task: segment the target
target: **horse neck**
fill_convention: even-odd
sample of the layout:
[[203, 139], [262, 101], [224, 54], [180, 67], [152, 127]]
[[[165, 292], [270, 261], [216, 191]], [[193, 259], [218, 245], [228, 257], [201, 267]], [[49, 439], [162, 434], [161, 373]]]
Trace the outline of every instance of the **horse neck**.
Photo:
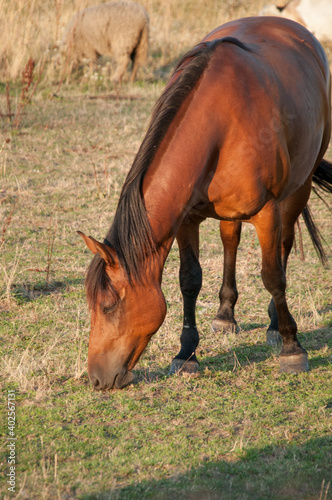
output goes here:
[[145, 176], [143, 184], [143, 191], [144, 201], [151, 227], [158, 246], [162, 246], [169, 250], [181, 223], [194, 205], [207, 199], [204, 187], [213, 168], [212, 164], [215, 160], [217, 149], [214, 134], [209, 131], [210, 122], [208, 116], [211, 115], [206, 107], [195, 105], [194, 100], [190, 98], [185, 109], [180, 111], [173, 121], [156, 153], [152, 162]]

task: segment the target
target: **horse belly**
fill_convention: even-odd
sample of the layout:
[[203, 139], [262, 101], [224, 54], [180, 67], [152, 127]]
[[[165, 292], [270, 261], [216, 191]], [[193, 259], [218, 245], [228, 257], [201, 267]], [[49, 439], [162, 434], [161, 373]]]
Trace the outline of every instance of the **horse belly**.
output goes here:
[[263, 190], [257, 190], [253, 191], [251, 196], [245, 196], [240, 190], [231, 196], [226, 197], [208, 204], [202, 215], [215, 218], [222, 220], [248, 220], [259, 212], [271, 197], [268, 193]]
[[258, 213], [266, 203], [272, 196], [268, 189], [256, 178], [251, 179], [249, 174], [246, 178], [242, 177], [242, 182], [237, 176], [229, 177], [227, 183], [225, 178], [218, 176], [217, 172], [205, 192], [194, 206], [192, 212], [199, 213], [202, 217], [230, 220], [247, 220]]

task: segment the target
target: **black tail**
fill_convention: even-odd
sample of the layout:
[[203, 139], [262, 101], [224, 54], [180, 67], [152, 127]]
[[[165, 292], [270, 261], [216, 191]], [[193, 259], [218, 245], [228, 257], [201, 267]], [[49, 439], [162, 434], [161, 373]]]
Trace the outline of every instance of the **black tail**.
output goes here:
[[322, 196], [319, 192], [319, 190], [324, 191], [328, 193], [332, 193], [332, 163], [325, 160], [322, 160], [315, 172], [313, 176], [313, 182], [317, 185], [317, 189], [314, 185], [312, 189], [323, 200]]
[[[322, 160], [315, 172], [313, 176], [313, 183], [316, 185], [311, 188], [323, 202], [328, 205], [323, 196], [323, 192], [332, 194], [332, 164], [325, 160]], [[321, 241], [325, 239], [321, 235], [319, 230], [314, 221], [308, 203], [302, 213], [303, 218], [313, 243], [315, 249], [322, 263], [325, 265], [327, 264], [327, 258]]]

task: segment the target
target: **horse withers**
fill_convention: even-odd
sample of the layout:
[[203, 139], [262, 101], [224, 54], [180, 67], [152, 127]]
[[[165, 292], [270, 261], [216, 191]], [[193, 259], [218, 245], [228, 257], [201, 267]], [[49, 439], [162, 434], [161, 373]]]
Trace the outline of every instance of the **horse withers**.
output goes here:
[[[285, 295], [287, 259], [293, 244], [295, 222], [306, 209], [313, 178], [327, 191], [332, 192], [332, 166], [323, 159], [330, 137], [330, 74], [327, 58], [319, 42], [303, 27], [287, 19], [252, 17], [230, 22], [216, 29], [181, 60], [155, 107], [149, 127], [124, 184], [113, 223], [103, 243], [79, 232], [94, 256], [86, 277], [87, 297], [91, 311], [91, 328], [88, 356], [88, 370], [91, 382], [96, 389], [122, 388], [133, 380], [132, 370], [152, 336], [162, 324], [166, 313], [165, 301], [161, 288], [163, 267], [173, 241], [177, 238], [180, 254], [180, 286], [183, 297], [184, 313], [180, 352], [173, 360], [171, 371], [197, 371], [198, 363], [195, 352], [199, 339], [195, 318], [195, 306], [202, 279], [198, 255], [199, 224], [208, 217], [218, 219], [225, 251], [223, 284], [220, 293], [220, 307], [214, 322], [214, 328], [235, 327], [234, 308], [237, 296], [235, 277], [236, 252], [239, 241], [242, 222], [251, 222], [256, 229], [262, 252], [262, 280], [272, 297], [269, 343], [278, 343], [277, 335], [281, 335], [280, 371], [300, 372], [308, 369], [307, 354], [298, 341], [296, 324], [288, 309]], [[314, 234], [315, 227], [312, 222], [308, 229]]]

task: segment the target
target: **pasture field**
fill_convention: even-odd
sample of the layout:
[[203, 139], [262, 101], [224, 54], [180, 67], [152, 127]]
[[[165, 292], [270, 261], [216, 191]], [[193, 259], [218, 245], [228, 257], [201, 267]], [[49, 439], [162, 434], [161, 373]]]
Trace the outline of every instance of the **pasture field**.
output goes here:
[[[210, 326], [217, 309], [223, 259], [217, 221], [209, 220], [201, 226], [201, 263], [203, 270], [203, 285], [197, 305], [197, 321], [201, 338], [198, 350], [201, 371], [198, 376], [168, 376], [170, 362], [179, 349], [182, 307], [178, 278], [179, 260], [175, 243], [166, 263], [162, 285], [169, 309], [164, 323], [150, 343], [134, 371], [135, 383], [123, 390], [98, 393], [91, 388], [86, 370], [90, 320], [84, 292], [84, 275], [92, 257], [77, 233], [77, 229], [102, 240], [112, 221], [121, 187], [144, 135], [155, 102], [176, 59], [215, 26], [234, 17], [255, 14], [263, 2], [170, 1], [145, 0], [151, 19], [152, 46], [149, 65], [135, 84], [126, 83], [117, 92], [99, 71], [89, 78], [81, 73], [67, 81], [49, 73], [46, 62], [35, 90], [38, 71], [23, 100], [19, 75], [26, 63], [19, 63], [14, 41], [6, 53], [7, 61], [16, 61], [20, 71], [10, 75], [10, 64], [0, 70], [0, 373], [1, 395], [0, 429], [2, 437], [0, 486], [1, 498], [37, 499], [126, 500], [290, 499], [331, 499], [332, 457], [332, 401], [331, 212], [314, 193], [309, 202], [326, 244], [330, 267], [322, 267], [301, 221], [305, 261], [300, 256], [297, 231], [297, 251], [291, 254], [288, 271], [288, 304], [298, 324], [300, 342], [308, 351], [310, 372], [296, 375], [278, 374], [278, 351], [265, 345], [269, 296], [260, 279], [260, 248], [252, 226], [244, 225], [238, 259], [237, 274], [239, 295], [236, 316], [240, 329], [238, 334], [215, 335]], [[36, 55], [42, 54], [43, 38], [36, 36], [43, 18], [47, 44], [79, 3], [69, 2], [0, 2], [1, 7], [18, 20], [29, 4], [31, 12], [40, 13], [34, 20], [26, 14], [26, 38], [34, 33]], [[15, 396], [15, 428], [8, 427], [8, 391]], [[8, 490], [9, 457], [15, 456], [15, 493]], [[16, 437], [14, 456], [7, 446], [11, 431]], [[17, 32], [17, 47], [27, 47]], [[326, 157], [332, 161], [331, 147]]]

